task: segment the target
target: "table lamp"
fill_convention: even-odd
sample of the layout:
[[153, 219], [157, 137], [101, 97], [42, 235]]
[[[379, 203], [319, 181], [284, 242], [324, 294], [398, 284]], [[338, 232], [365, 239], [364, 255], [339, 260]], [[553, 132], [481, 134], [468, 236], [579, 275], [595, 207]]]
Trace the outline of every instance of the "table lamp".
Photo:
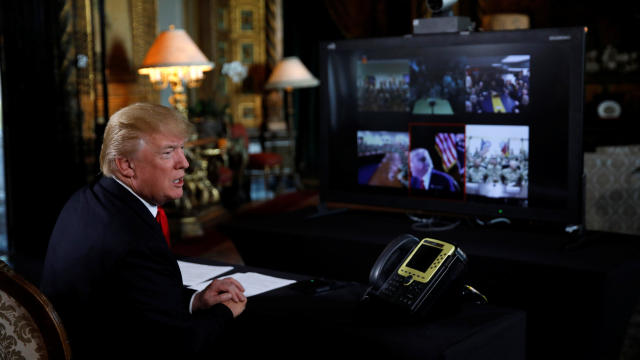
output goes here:
[[[294, 116], [292, 95], [293, 89], [299, 88], [314, 87], [319, 85], [319, 80], [312, 75], [298, 57], [293, 56], [284, 58], [278, 62], [266, 83], [265, 89], [284, 89], [287, 95], [287, 123], [289, 131], [290, 143], [293, 158], [295, 159], [295, 144], [296, 138], [295, 131], [293, 127], [294, 120]], [[294, 159], [294, 176], [297, 176], [297, 167]], [[299, 181], [296, 179], [297, 186], [299, 186]]]
[[161, 32], [154, 41], [144, 59], [141, 67], [137, 72], [142, 75], [148, 75], [155, 89], [160, 90], [170, 85], [173, 94], [169, 98], [168, 102], [187, 117], [187, 100], [183, 85], [185, 81], [188, 87], [193, 88], [200, 86], [204, 77], [204, 72], [212, 70], [215, 64], [207, 59], [207, 58], [183, 29], [175, 29], [172, 24], [168, 30]]

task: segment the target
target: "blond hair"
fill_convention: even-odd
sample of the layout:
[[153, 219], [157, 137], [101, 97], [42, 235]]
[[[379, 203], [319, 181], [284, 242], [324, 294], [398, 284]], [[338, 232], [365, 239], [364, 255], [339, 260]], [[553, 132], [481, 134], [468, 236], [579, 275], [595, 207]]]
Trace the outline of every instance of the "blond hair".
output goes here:
[[143, 137], [161, 133], [167, 133], [187, 139], [193, 132], [193, 125], [183, 116], [175, 110], [161, 105], [146, 103], [135, 103], [119, 110], [110, 117], [105, 130], [100, 155], [100, 169], [104, 175], [113, 176], [117, 168], [115, 162], [116, 157], [127, 157], [134, 156], [142, 145]]

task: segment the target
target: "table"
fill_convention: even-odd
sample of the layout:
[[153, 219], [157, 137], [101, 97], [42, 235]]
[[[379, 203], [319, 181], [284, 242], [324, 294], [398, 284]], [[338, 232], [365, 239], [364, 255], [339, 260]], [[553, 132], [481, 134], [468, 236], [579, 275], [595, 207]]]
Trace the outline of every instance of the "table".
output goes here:
[[371, 267], [386, 244], [402, 233], [410, 233], [420, 238], [431, 237], [456, 244], [467, 253], [469, 260], [466, 276], [470, 284], [487, 296], [492, 304], [502, 307], [525, 310], [527, 317], [527, 359], [543, 359], [548, 357], [550, 348], [560, 358], [599, 359], [618, 358], [625, 338], [630, 319], [640, 299], [640, 237], [589, 230], [583, 238], [537, 227], [519, 227], [501, 223], [486, 228], [464, 223], [452, 231], [436, 232], [416, 232], [406, 214], [351, 210], [317, 217], [318, 209], [312, 207], [284, 213], [239, 216], [221, 226], [221, 230], [230, 237], [246, 263], [279, 270], [360, 282], [365, 282]]
[[[245, 312], [237, 318], [224, 343], [226, 348], [240, 350], [236, 355], [282, 358], [344, 358], [348, 356], [399, 359], [524, 359], [526, 317], [523, 311], [482, 304], [466, 303], [456, 310], [433, 319], [396, 321], [390, 320], [381, 321], [359, 301], [367, 286], [357, 282], [325, 280], [332, 286], [328, 289], [317, 293], [311, 288], [294, 284], [249, 298]], [[236, 266], [232, 272], [252, 271], [268, 275], [303, 281], [314, 278], [308, 276], [245, 266]], [[182, 260], [219, 265], [219, 262], [191, 258]]]

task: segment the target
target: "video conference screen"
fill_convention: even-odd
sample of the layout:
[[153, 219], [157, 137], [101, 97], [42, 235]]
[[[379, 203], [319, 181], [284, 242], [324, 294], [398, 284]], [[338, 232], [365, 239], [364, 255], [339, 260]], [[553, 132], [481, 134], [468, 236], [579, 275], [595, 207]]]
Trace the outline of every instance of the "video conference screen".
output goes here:
[[475, 113], [520, 113], [529, 103], [530, 54], [513, 54], [502, 56], [484, 56], [473, 58], [460, 57], [449, 63], [429, 63], [424, 59], [376, 60], [369, 61], [365, 54], [357, 63], [357, 78], [358, 110], [363, 111], [391, 111], [410, 112], [414, 114], [428, 114], [451, 115], [464, 112]]
[[581, 194], [582, 158], [582, 91], [584, 29], [572, 28], [471, 34], [464, 35], [450, 34], [368, 40], [347, 40], [325, 44], [322, 53], [324, 68], [322, 72], [323, 92], [324, 160], [323, 195], [333, 201], [366, 203], [385, 206], [487, 215], [510, 215], [527, 218], [554, 218], [560, 214], [563, 220], [578, 221]]

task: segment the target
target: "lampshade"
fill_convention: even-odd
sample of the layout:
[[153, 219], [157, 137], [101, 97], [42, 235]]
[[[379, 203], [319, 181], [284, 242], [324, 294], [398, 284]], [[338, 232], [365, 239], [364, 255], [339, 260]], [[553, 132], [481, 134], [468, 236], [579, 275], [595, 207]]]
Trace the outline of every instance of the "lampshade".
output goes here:
[[200, 65], [213, 67], [213, 63], [209, 61], [206, 57], [189, 36], [183, 29], [175, 29], [172, 25], [168, 30], [161, 32], [154, 41], [143, 61], [141, 69], [152, 67], [187, 66], [194, 65]]
[[266, 89], [287, 89], [311, 87], [318, 86], [320, 81], [312, 75], [299, 58], [294, 56], [295, 57], [288, 57], [283, 59], [277, 64], [267, 82], [265, 86]]
[[171, 25], [169, 30], [161, 32], [156, 38], [144, 59], [141, 67], [138, 71], [139, 74], [148, 75], [153, 78], [154, 73], [159, 69], [174, 68], [186, 72], [203, 72], [211, 70], [214, 66], [214, 62], [210, 62], [189, 36], [183, 29], [176, 29]]

